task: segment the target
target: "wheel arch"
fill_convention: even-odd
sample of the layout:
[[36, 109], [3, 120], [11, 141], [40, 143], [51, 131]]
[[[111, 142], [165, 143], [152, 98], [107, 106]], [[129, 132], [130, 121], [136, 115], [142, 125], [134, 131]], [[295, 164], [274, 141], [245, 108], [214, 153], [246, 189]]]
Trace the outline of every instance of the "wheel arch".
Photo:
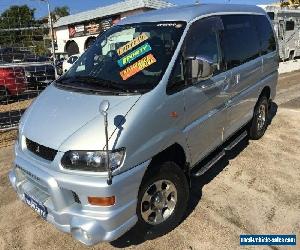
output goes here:
[[186, 151], [185, 153], [184, 147], [178, 143], [176, 142], [157, 154], [153, 156], [147, 169], [144, 175], [144, 178], [150, 172], [154, 170], [158, 167], [160, 163], [170, 161], [175, 162], [184, 173], [186, 177], [189, 184], [190, 186], [190, 165], [188, 161], [188, 156]]
[[267, 97], [268, 101], [270, 99], [271, 95], [271, 88], [269, 86], [265, 86], [262, 90], [259, 96], [259, 98], [263, 96]]
[[183, 147], [178, 143], [174, 143], [165, 149], [154, 156], [152, 158], [150, 165], [154, 165], [155, 163], [167, 161], [172, 161], [176, 163], [180, 168], [184, 170], [187, 162], [187, 159], [186, 154]]

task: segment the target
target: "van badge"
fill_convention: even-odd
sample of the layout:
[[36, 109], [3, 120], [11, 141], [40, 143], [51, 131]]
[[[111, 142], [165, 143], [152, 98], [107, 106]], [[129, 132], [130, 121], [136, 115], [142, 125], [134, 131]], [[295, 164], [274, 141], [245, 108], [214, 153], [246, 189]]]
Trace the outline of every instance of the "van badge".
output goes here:
[[40, 153], [40, 148], [39, 144], [36, 148], [35, 152], [38, 153]]

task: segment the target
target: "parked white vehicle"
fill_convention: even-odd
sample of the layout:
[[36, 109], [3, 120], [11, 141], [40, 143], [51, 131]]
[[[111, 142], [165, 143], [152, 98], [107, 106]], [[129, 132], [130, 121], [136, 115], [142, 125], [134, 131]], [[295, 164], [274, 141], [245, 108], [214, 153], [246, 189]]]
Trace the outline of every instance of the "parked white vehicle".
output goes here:
[[80, 56], [80, 54], [75, 54], [71, 56], [63, 62], [63, 73], [67, 72], [71, 67], [78, 59]]

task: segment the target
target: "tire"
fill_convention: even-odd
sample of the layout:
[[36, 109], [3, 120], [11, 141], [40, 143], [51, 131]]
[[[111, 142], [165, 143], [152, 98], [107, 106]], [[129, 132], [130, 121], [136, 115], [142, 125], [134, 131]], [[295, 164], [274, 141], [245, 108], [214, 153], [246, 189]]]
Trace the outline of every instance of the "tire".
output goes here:
[[0, 86], [0, 102], [3, 103], [3, 102], [8, 100], [8, 94], [9, 94], [7, 90], [4, 86]]
[[[186, 212], [189, 198], [189, 187], [187, 179], [182, 169], [174, 162], [165, 162], [148, 170], [144, 177], [139, 191], [137, 207], [137, 211], [138, 220], [137, 224], [139, 231], [145, 233], [150, 232], [155, 235], [162, 235], [167, 233], [174, 229], [182, 220]], [[157, 190], [161, 189], [161, 191]]]
[[249, 133], [250, 139], [255, 140], [257, 140], [261, 138], [264, 134], [267, 128], [268, 124], [268, 111], [269, 103], [267, 97], [263, 96], [261, 96], [258, 101], [255, 107], [252, 121], [250, 123]]

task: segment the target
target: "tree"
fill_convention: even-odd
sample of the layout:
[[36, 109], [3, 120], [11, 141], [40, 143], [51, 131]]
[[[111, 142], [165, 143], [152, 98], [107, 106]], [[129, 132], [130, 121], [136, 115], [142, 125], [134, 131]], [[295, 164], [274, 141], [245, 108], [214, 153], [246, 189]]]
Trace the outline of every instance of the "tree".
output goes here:
[[67, 16], [70, 14], [69, 9], [69, 7], [65, 6], [61, 6], [63, 7], [55, 7], [55, 9], [53, 10], [51, 14], [54, 22], [58, 20], [58, 19], [62, 17]]
[[[8, 9], [3, 12], [0, 17], [1, 20], [0, 25], [0, 46], [14, 44], [22, 42], [26, 40], [32, 32], [28, 27], [35, 27], [35, 22], [34, 15], [35, 9], [31, 9], [26, 5], [19, 6], [13, 5]], [[28, 29], [23, 29], [26, 27]]]
[[0, 48], [24, 48], [30, 51], [35, 54], [40, 54], [40, 55], [49, 53], [48, 47], [50, 43], [47, 39], [43, 39], [48, 36], [49, 30], [47, 27], [43, 26], [43, 23], [39, 20], [35, 20], [34, 13], [35, 15], [35, 9], [31, 9], [26, 5], [19, 6], [13, 5], [2, 13], [0, 16]]
[[298, 8], [300, 5], [300, 0], [280, 0], [281, 7], [289, 7]]

